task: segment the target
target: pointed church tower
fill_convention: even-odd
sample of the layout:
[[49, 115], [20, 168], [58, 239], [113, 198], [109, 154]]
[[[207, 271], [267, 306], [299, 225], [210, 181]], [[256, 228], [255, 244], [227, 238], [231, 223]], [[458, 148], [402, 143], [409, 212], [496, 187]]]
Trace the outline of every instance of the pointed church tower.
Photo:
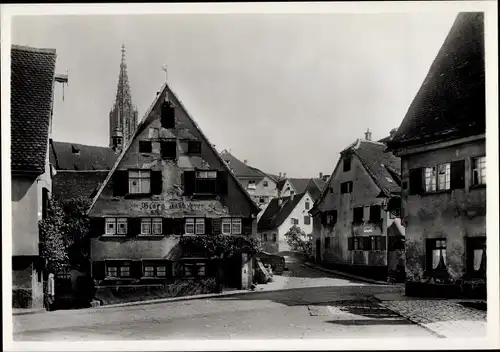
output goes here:
[[120, 67], [120, 71], [115, 102], [113, 107], [109, 114], [110, 124], [110, 135], [109, 146], [119, 153], [132, 137], [137, 127], [137, 118], [138, 114], [134, 105], [133, 107], [127, 71], [127, 66], [125, 60], [125, 48], [122, 44], [122, 54]]

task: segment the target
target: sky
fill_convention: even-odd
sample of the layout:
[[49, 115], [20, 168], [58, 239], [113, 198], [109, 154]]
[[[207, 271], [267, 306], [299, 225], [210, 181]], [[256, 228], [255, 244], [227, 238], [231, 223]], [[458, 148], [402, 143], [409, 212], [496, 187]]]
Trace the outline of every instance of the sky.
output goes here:
[[12, 21], [12, 44], [57, 49], [56, 72], [69, 74], [69, 83], [64, 87], [56, 85], [52, 139], [59, 141], [108, 146], [109, 113], [115, 100], [121, 54], [121, 45], [125, 44], [129, 78], [133, 101], [142, 119], [166, 78], [161, 66], [168, 64], [168, 83], [194, 119], [219, 151], [226, 149], [239, 159], [266, 172], [276, 174], [286, 172], [288, 177], [316, 177], [319, 173], [330, 174], [335, 167], [340, 151], [370, 130], [374, 141], [386, 137], [391, 129], [399, 126], [412, 100], [422, 83], [458, 12], [340, 14], [190, 14], [15, 16]]

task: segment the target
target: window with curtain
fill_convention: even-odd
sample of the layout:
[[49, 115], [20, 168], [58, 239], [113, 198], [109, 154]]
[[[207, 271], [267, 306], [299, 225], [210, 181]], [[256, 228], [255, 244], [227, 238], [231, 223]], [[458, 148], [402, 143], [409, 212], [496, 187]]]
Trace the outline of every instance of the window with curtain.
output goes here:
[[429, 239], [429, 253], [427, 253], [428, 257], [428, 261], [431, 265], [430, 269], [435, 270], [446, 270], [447, 263], [446, 252], [446, 239]]

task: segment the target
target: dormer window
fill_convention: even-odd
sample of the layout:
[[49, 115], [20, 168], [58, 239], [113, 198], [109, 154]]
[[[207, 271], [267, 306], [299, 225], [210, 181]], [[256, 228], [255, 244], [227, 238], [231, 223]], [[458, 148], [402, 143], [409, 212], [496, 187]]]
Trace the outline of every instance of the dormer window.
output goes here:
[[72, 153], [76, 155], [79, 155], [80, 154], [80, 150], [73, 145], [72, 146]]
[[175, 128], [175, 108], [168, 102], [164, 102], [162, 106], [161, 113], [161, 127], [164, 128]]
[[343, 162], [343, 171], [346, 172], [350, 171], [351, 169], [351, 157], [344, 157]]

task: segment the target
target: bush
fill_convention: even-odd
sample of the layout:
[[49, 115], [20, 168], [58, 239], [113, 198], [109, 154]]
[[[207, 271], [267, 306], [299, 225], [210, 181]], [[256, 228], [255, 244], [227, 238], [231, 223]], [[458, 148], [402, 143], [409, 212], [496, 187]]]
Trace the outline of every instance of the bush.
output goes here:
[[31, 307], [32, 303], [32, 291], [27, 289], [14, 289], [12, 292], [12, 301], [13, 299], [12, 306], [14, 308], [27, 308]]

